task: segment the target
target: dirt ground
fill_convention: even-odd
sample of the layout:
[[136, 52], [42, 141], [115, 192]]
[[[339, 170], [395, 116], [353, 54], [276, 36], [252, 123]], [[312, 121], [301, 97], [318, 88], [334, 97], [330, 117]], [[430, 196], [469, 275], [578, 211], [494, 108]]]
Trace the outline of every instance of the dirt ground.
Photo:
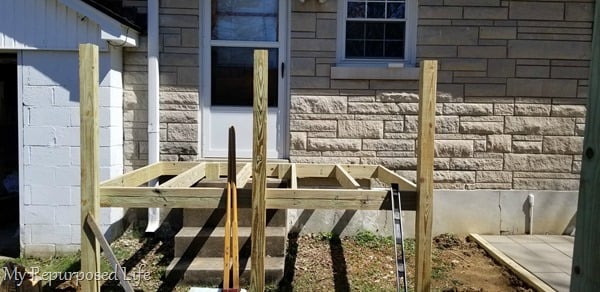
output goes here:
[[[288, 252], [283, 280], [277, 285], [268, 287], [268, 291], [395, 291], [396, 285], [393, 244], [391, 239], [374, 235], [367, 232], [362, 232], [354, 236], [341, 239], [328, 233], [303, 236], [290, 236], [288, 240]], [[433, 291], [532, 291], [506, 269], [496, 264], [475, 243], [450, 235], [443, 235], [435, 238], [432, 265], [432, 273]], [[177, 284], [176, 279], [165, 279], [165, 271], [173, 256], [173, 240], [147, 237], [130, 230], [118, 240], [110, 245], [128, 271], [143, 270], [150, 273], [151, 280], [132, 283], [137, 291], [188, 291], [190, 286]], [[68, 267], [63, 270], [79, 270], [78, 255], [66, 258], [51, 260], [52, 265], [47, 265], [48, 260], [19, 259], [16, 261], [26, 266], [45, 266], [52, 271], [57, 271], [57, 267]], [[414, 254], [415, 250], [414, 241], [408, 239], [405, 243], [407, 259], [409, 290], [413, 291]], [[123, 291], [117, 282], [108, 282], [103, 285], [102, 291]], [[52, 291], [60, 283], [54, 282], [51, 287], [46, 287], [45, 291]], [[108, 264], [104, 262], [103, 270], [110, 271]]]

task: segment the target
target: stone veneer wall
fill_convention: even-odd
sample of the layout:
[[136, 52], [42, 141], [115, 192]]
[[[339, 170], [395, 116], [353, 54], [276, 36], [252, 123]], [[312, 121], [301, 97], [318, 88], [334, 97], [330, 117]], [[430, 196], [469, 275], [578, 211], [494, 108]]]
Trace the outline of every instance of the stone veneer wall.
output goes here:
[[[160, 68], [160, 130], [161, 150], [160, 157], [161, 161], [190, 160], [196, 159], [198, 154], [198, 134], [199, 112], [198, 78], [199, 18], [199, 1], [160, 0], [160, 54], [159, 58]], [[147, 56], [146, 36], [141, 36], [139, 48], [125, 49], [124, 58], [124, 148], [125, 172], [129, 171], [147, 164], [148, 155], [147, 128]], [[124, 5], [138, 7], [138, 12], [146, 13], [146, 1], [124, 1]]]
[[[458, 189], [525, 189], [576, 190], [578, 186], [590, 57], [593, 1], [420, 0], [417, 45], [417, 59], [438, 59], [439, 63], [435, 180], [437, 188]], [[336, 79], [332, 69], [336, 64], [337, 0], [322, 4], [316, 1], [292, 2], [291, 79], [291, 160], [298, 162], [352, 163], [381, 164], [409, 177], [414, 177], [416, 137], [417, 80], [391, 80], [386, 78]]]

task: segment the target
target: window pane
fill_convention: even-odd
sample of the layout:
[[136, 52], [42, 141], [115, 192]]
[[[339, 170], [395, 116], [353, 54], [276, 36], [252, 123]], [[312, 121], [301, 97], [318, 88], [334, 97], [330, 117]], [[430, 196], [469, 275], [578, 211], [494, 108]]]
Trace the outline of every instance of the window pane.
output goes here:
[[384, 53], [385, 57], [396, 58], [404, 58], [404, 42], [402, 41], [386, 41], [385, 46], [385, 51]]
[[384, 37], [384, 30], [385, 24], [382, 22], [373, 22], [369, 23], [366, 23], [366, 39], [383, 39]]
[[365, 57], [384, 57], [383, 50], [384, 45], [383, 41], [366, 41], [365, 48]]
[[212, 0], [212, 25], [211, 29], [212, 33], [212, 39], [217, 40], [263, 41], [277, 41], [278, 19], [278, 4], [277, 0]]
[[404, 19], [405, 17], [405, 3], [388, 3], [387, 6], [387, 18], [400, 19]]
[[383, 2], [370, 2], [368, 3], [367, 12], [367, 17], [370, 18], [385, 18], [385, 3]]
[[[213, 47], [211, 53], [211, 72], [212, 76], [211, 85], [211, 104], [221, 106], [252, 106], [253, 102], [253, 56], [254, 48]], [[277, 49], [269, 49], [268, 96], [268, 105], [272, 107], [277, 106], [278, 86], [278, 62]]]
[[346, 41], [346, 58], [350, 58], [363, 57], [364, 55], [364, 41], [352, 41], [348, 40], [350, 41]]
[[404, 40], [405, 38], [405, 23], [403, 22], [398, 22], [394, 23], [387, 23], [386, 25], [385, 34], [385, 38], [388, 40]]
[[360, 2], [353, 1], [349, 1], [348, 3], [347, 12], [347, 17], [350, 18], [364, 18], [365, 16], [365, 5], [364, 1]]
[[365, 37], [365, 24], [361, 22], [347, 22], [346, 29], [346, 38], [349, 39], [364, 39]]

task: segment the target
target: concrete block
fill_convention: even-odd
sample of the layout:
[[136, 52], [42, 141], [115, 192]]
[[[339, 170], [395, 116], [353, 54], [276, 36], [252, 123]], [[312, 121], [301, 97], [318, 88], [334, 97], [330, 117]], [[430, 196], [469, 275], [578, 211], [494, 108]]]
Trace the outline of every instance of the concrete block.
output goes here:
[[[437, 184], [448, 184], [456, 186], [457, 185], [462, 188], [464, 183], [475, 183], [475, 171], [434, 171], [434, 182]], [[439, 187], [444, 189], [447, 187]]]
[[576, 80], [554, 79], [541, 79], [519, 78], [509, 78], [507, 82], [507, 96], [532, 97], [577, 97], [577, 84]]
[[56, 131], [55, 135], [55, 144], [59, 146], [80, 146], [80, 129], [77, 127], [56, 127], [55, 130]]
[[317, 51], [321, 52], [326, 51], [335, 52], [336, 47], [336, 43], [335, 39], [312, 39], [306, 38], [302, 39], [298, 38], [291, 39], [291, 46], [294, 50], [303, 51]]
[[402, 133], [404, 130], [404, 122], [402, 121], [384, 121], [384, 132], [387, 133]]
[[577, 79], [585, 79], [589, 78], [589, 67], [561, 67], [553, 66], [551, 70], [551, 78]]
[[585, 117], [586, 111], [586, 106], [580, 105], [552, 105], [551, 112], [552, 110], [551, 114], [552, 116], [563, 117]]
[[466, 58], [506, 58], [506, 54], [507, 54], [505, 46], [458, 46], [458, 56]]
[[[443, 134], [458, 133], [459, 131], [459, 117], [457, 116], [440, 116], [436, 117], [436, 133]], [[416, 125], [415, 123], [415, 127], [416, 129]]]
[[503, 166], [503, 159], [479, 158], [450, 158], [450, 169], [453, 170], [502, 170]]
[[307, 150], [332, 151], [356, 151], [360, 150], [361, 146], [361, 139], [333, 139], [313, 138], [309, 138], [308, 143]]
[[71, 229], [70, 225], [31, 225], [32, 237], [32, 242], [38, 244], [67, 244], [71, 243]]
[[334, 19], [317, 19], [316, 25], [316, 36], [317, 38], [326, 39], [335, 39], [337, 36], [337, 21]]
[[567, 2], [565, 5], [565, 20], [570, 21], [593, 21], [593, 15], [594, 7], [592, 2], [588, 3], [581, 3], [575, 2], [571, 3]]
[[344, 96], [297, 96], [293, 96], [291, 103], [291, 113], [307, 113], [328, 114], [345, 113], [347, 110], [347, 98]]
[[464, 122], [460, 121], [460, 133], [467, 134], [502, 134], [504, 126], [503, 122], [482, 122], [478, 121], [474, 122]]
[[507, 116], [505, 122], [505, 133], [510, 134], [546, 135], [572, 135], [574, 132], [574, 125], [575, 127], [574, 119], [570, 118], [546, 117], [521, 117], [513, 116], [515, 117]]
[[47, 185], [35, 184], [31, 186], [32, 197], [31, 201], [33, 205], [60, 206], [66, 206], [72, 204], [70, 193], [70, 188], [65, 186], [59, 186]]
[[183, 85], [198, 86], [199, 84], [199, 74], [198, 67], [179, 67], [178, 66], [176, 75], [177, 77], [177, 84], [179, 85]]
[[507, 59], [489, 59], [487, 69], [487, 77], [515, 77], [515, 60]]
[[291, 79], [291, 83], [290, 85], [292, 89], [328, 89], [330, 85], [330, 79], [327, 77], [310, 77], [298, 76]]
[[509, 19], [522, 20], [543, 20], [548, 21], [555, 20], [562, 21], [564, 13], [564, 7], [563, 3], [539, 2], [513, 1], [515, 2], [510, 2], [509, 7], [510, 10], [509, 15]]
[[583, 137], [579, 137], [549, 136], [545, 136], [542, 143], [543, 147], [543, 153], [556, 154], [566, 154], [581, 155], [583, 151]]
[[361, 163], [364, 164], [381, 165], [391, 170], [412, 170], [416, 169], [416, 158], [413, 157], [409, 158], [397, 158], [379, 157], [373, 158], [370, 157], [366, 158], [361, 158]]
[[55, 250], [55, 244], [27, 244], [23, 246], [25, 247], [23, 252], [25, 257], [29, 257], [46, 258], [54, 257], [56, 255]]
[[500, 84], [465, 84], [465, 96], [483, 97], [486, 96], [506, 96], [506, 85]]
[[78, 167], [63, 167], [59, 168], [56, 168], [55, 181], [54, 185], [59, 186], [76, 186], [80, 185], [81, 177], [81, 169]]
[[487, 26], [482, 26], [479, 30], [479, 39], [500, 39], [502, 40], [507, 39], [516, 39], [517, 33], [516, 27], [509, 27]]
[[348, 113], [359, 114], [397, 114], [399, 110], [398, 105], [393, 103], [373, 103], [353, 102], [348, 103]]
[[338, 136], [341, 138], [383, 138], [383, 121], [360, 121], [346, 120], [338, 121]]
[[423, 58], [427, 57], [432, 58], [457, 57], [457, 46], [447, 46], [437, 45], [433, 46], [425, 45], [418, 45], [417, 48], [417, 57]]
[[181, 45], [184, 47], [195, 47], [195, 48], [199, 47], [199, 30], [196, 28], [182, 28], [181, 31]]
[[455, 6], [419, 6], [419, 19], [461, 19], [463, 16], [463, 8]]
[[56, 167], [50, 166], [26, 165], [24, 168], [24, 184], [30, 186], [35, 184], [40, 185], [53, 185], [55, 178], [55, 173]]
[[418, 36], [417, 45], [477, 45], [478, 37], [478, 27], [461, 26], [418, 26]]
[[512, 139], [511, 135], [491, 135], [487, 136], [487, 145], [486, 149], [490, 152], [503, 153], [511, 152], [511, 145]]
[[515, 115], [520, 116], [550, 116], [551, 106], [550, 104], [515, 104]]
[[520, 77], [531, 78], [529, 77], [538, 78], [546, 78], [550, 77], [550, 67], [548, 66], [517, 66], [516, 73], [516, 77]]
[[412, 140], [392, 139], [364, 139], [362, 142], [362, 150], [391, 151], [389, 150], [400, 151], [415, 151], [415, 141], [411, 139]]
[[508, 9], [504, 7], [464, 7], [464, 19], [478, 19], [491, 20], [489, 19], [499, 20], [508, 19]]
[[184, 142], [189, 142], [198, 141], [198, 132], [197, 125], [193, 124], [180, 124], [170, 123], [167, 127], [167, 137], [168, 141], [172, 141], [177, 142], [177, 141]]
[[198, 16], [194, 15], [186, 15], [166, 14], [161, 15], [159, 20], [160, 22], [160, 26], [163, 27], [189, 28], [197, 28], [199, 24], [198, 20]]
[[337, 121], [333, 120], [290, 120], [290, 131], [304, 131], [311, 132], [332, 131], [337, 131]]
[[560, 41], [538, 40], [508, 40], [508, 58], [515, 58], [546, 59], [586, 60], [589, 60], [591, 56], [591, 43], [587, 42], [572, 42]]
[[436, 157], [447, 157], [451, 158], [460, 157], [473, 157], [473, 141], [467, 140], [436, 140], [434, 150]]
[[55, 207], [51, 206], [23, 206], [24, 215], [22, 223], [26, 225], [45, 224], [55, 224]]
[[506, 171], [477, 171], [476, 176], [476, 181], [479, 183], [512, 183], [512, 172]]
[[498, 116], [513, 115], [514, 115], [514, 105], [512, 104], [494, 104], [494, 115]]
[[62, 107], [33, 107], [29, 109], [29, 125], [34, 126], [70, 126], [70, 109]]
[[542, 153], [542, 142], [519, 141], [518, 141], [513, 141], [512, 144], [512, 151], [515, 153]]
[[315, 76], [316, 71], [315, 58], [292, 58], [291, 61], [291, 66], [290, 70], [292, 76]]
[[290, 135], [290, 148], [293, 150], [306, 150], [307, 148], [307, 133], [305, 132], [291, 132]]
[[481, 104], [459, 103], [445, 103], [443, 106], [443, 114], [446, 115], [471, 116], [484, 115], [488, 115], [492, 114], [493, 110], [493, 104]]
[[482, 59], [444, 59], [440, 61], [440, 66], [441, 70], [460, 71], [483, 71], [487, 70], [487, 64], [486, 60]]
[[23, 86], [22, 96], [23, 106], [29, 106], [48, 107], [54, 104], [54, 87], [50, 86]]
[[197, 143], [193, 142], [163, 142], [165, 143], [161, 143], [161, 154], [170, 154], [191, 155], [196, 155], [198, 154]]
[[521, 154], [520, 154], [505, 154], [505, 162], [504, 169], [510, 171], [531, 171], [554, 172], [570, 172], [571, 170], [572, 156], [564, 155]]
[[292, 14], [291, 21], [291, 31], [299, 31], [312, 32], [316, 31], [316, 13], [301, 13], [297, 12]]
[[28, 149], [30, 149], [30, 157], [32, 165], [41, 166], [55, 167], [60, 166], [66, 166], [70, 165], [70, 147], [47, 147], [33, 146]]

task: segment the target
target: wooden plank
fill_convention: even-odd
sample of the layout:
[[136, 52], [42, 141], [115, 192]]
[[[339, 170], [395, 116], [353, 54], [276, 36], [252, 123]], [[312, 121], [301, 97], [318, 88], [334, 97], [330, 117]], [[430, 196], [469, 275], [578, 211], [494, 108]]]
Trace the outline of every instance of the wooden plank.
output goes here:
[[161, 175], [178, 175], [194, 167], [199, 164], [199, 162], [179, 161], [172, 162], [164, 161], [163, 161], [158, 163], [160, 165], [161, 169]]
[[251, 163], [247, 163], [237, 172], [236, 179], [236, 188], [244, 188], [250, 179], [252, 175], [252, 165]]
[[383, 182], [387, 184], [396, 183], [400, 186], [400, 191], [416, 191], [417, 187], [415, 184], [392, 171], [382, 166], [378, 166], [376, 173], [376, 178]]
[[174, 177], [166, 182], [160, 185], [162, 187], [188, 187], [193, 186], [196, 182], [205, 177], [206, 173], [206, 163], [202, 162], [191, 168]]
[[370, 179], [376, 177], [376, 173], [378, 166], [374, 165], [341, 165], [348, 173], [350, 175], [357, 180], [366, 179]]
[[468, 236], [480, 245], [485, 251], [497, 261], [507, 267], [522, 280], [537, 291], [555, 291], [554, 289], [542, 281], [530, 272], [514, 261], [499, 250], [490, 244], [478, 234], [471, 234]]
[[324, 178], [331, 177], [335, 169], [335, 165], [331, 164], [332, 165], [326, 164], [297, 164], [297, 177], [300, 178], [310, 177], [319, 178]]
[[161, 162], [148, 165], [143, 167], [118, 177], [102, 182], [100, 186], [122, 186], [133, 187], [143, 185], [150, 181], [159, 177], [162, 173]]
[[290, 169], [290, 188], [293, 189], [297, 189], [298, 187], [297, 168], [296, 164], [291, 164]]
[[206, 164], [206, 168], [205, 173], [207, 181], [208, 180], [212, 180], [219, 179], [220, 175], [220, 170], [221, 168], [220, 163], [214, 162], [210, 162]]
[[416, 236], [417, 245], [416, 256], [415, 291], [431, 291], [431, 261], [433, 206], [433, 173], [434, 151], [435, 119], [437, 84], [437, 61], [433, 60], [423, 60], [421, 64], [419, 91], [418, 139], [417, 158], [417, 189]]
[[349, 174], [346, 170], [339, 165], [336, 165], [334, 169], [334, 175], [335, 177], [342, 187], [353, 189], [357, 189], [360, 188], [360, 184], [352, 177]]
[[600, 197], [598, 193], [600, 186], [600, 59], [600, 1], [595, 1], [595, 9], [592, 50], [591, 55], [589, 95], [587, 109], [587, 118], [585, 127], [583, 152], [576, 223], [576, 233], [574, 245], [573, 262], [571, 277], [571, 291], [600, 291]]
[[[90, 273], [94, 275], [100, 271], [100, 246], [93, 233], [90, 229], [85, 227], [88, 214], [99, 217], [99, 198], [98, 194], [99, 186], [99, 132], [98, 128], [99, 96], [99, 55], [97, 46], [90, 44], [80, 44], [79, 49], [80, 106], [80, 122], [81, 194], [81, 271], [86, 274]], [[81, 280], [82, 291], [99, 292], [99, 281], [91, 280]]]
[[266, 253], [266, 236], [265, 232], [266, 222], [265, 196], [266, 188], [266, 167], [267, 117], [268, 105], [267, 101], [268, 91], [268, 50], [255, 50], [254, 55], [254, 92], [253, 127], [253, 164], [252, 207], [251, 248], [251, 276], [250, 291], [265, 291], [265, 273], [264, 260]]
[[105, 238], [100, 228], [96, 222], [93, 215], [89, 214], [86, 218], [87, 225], [91, 230], [100, 244], [104, 253], [111, 265], [121, 285], [126, 292], [134, 292], [134, 290], [130, 283], [126, 279], [126, 275], [123, 269], [114, 253], [111, 248], [108, 242]]

